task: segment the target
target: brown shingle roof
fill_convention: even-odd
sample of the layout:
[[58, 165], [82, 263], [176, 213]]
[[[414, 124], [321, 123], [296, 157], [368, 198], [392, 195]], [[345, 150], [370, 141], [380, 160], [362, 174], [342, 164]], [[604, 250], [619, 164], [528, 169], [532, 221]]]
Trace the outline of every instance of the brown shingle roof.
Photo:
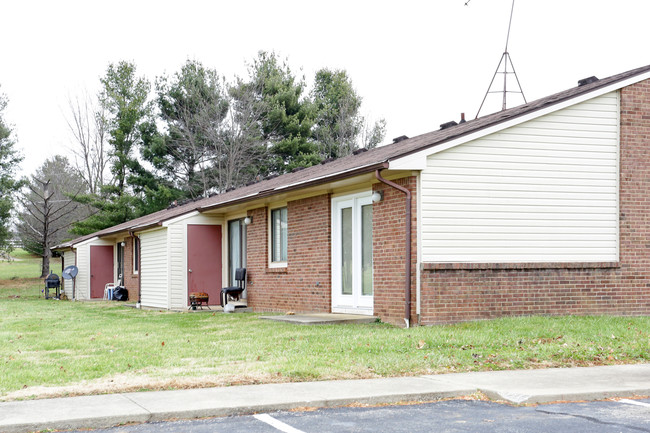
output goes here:
[[65, 248], [93, 237], [140, 229], [157, 225], [172, 218], [194, 211], [202, 211], [273, 195], [277, 193], [328, 182], [334, 179], [371, 172], [379, 168], [387, 167], [389, 161], [480, 131], [534, 112], [592, 92], [643, 74], [650, 71], [649, 65], [576, 87], [509, 109], [495, 113], [448, 128], [427, 133], [395, 143], [379, 147], [273, 178], [268, 179], [211, 197], [202, 199], [169, 209], [162, 210], [74, 240], [60, 245], [54, 248]]

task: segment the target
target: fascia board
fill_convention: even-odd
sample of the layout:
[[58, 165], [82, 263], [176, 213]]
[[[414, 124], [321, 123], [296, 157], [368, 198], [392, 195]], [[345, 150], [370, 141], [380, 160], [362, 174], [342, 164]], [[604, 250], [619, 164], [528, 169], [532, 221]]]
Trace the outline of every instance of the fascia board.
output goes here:
[[379, 162], [374, 162], [328, 174], [276, 187], [250, 194], [230, 200], [221, 202], [214, 204], [201, 207], [198, 211], [204, 211], [213, 210], [217, 208], [224, 207], [230, 204], [235, 203], [243, 202], [250, 198], [261, 198], [271, 196], [282, 191], [299, 188], [302, 186], [309, 186], [314, 183], [330, 178], [334, 179], [347, 173], [352, 173], [356, 171], [363, 170], [364, 168], [383, 165], [386, 169], [385, 162]]
[[403, 157], [399, 157], [389, 161], [389, 169], [393, 170], [422, 170], [426, 168], [428, 156], [441, 152], [467, 142], [475, 140], [483, 137], [526, 122], [554, 112], [589, 100], [620, 89], [644, 80], [650, 78], [650, 71], [640, 75], [629, 78], [569, 99], [498, 124], [488, 127], [467, 135], [420, 151]]
[[211, 204], [203, 206], [199, 208], [198, 208], [200, 213], [200, 211], [212, 210], [217, 208], [222, 207], [234, 202], [244, 201], [249, 198], [254, 197], [260, 195], [258, 194], [260, 193], [256, 192], [254, 193], [248, 194], [244, 196], [235, 198], [235, 199], [223, 201], [224, 202], [219, 202], [215, 204]]
[[272, 191], [281, 191], [285, 189], [292, 188], [304, 184], [315, 182], [332, 177], [336, 177], [342, 175], [346, 173], [364, 169], [364, 168], [372, 166], [377, 165], [377, 162], [370, 163], [333, 173], [321, 176], [308, 179], [290, 184], [284, 185], [273, 189]]

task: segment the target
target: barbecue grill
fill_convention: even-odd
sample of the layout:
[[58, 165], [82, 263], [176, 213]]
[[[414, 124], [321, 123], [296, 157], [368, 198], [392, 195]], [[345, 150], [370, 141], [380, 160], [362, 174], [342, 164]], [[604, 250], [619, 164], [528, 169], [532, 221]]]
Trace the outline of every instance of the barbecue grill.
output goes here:
[[[45, 299], [49, 299], [52, 298], [56, 299], [60, 299], [60, 291], [61, 283], [58, 275], [51, 272], [45, 280], [45, 286], [44, 291]], [[49, 296], [50, 289], [54, 289], [56, 294], [57, 295], [53, 297]]]

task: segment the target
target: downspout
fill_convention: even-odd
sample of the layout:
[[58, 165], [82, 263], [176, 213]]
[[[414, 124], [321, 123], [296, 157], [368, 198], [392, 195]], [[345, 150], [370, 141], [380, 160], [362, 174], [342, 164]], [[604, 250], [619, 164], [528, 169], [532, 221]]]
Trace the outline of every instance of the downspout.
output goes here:
[[[65, 268], [65, 252], [62, 252], [61, 255], [61, 266], [62, 272]], [[61, 281], [60, 279], [61, 284], [61, 288], [63, 291], [64, 296], [65, 294], [65, 282], [63, 277], [61, 274]]]
[[406, 252], [405, 265], [405, 308], [404, 319], [406, 328], [410, 328], [411, 302], [411, 237], [411, 194], [410, 190], [382, 177], [380, 173], [380, 169], [375, 170], [375, 176], [379, 181], [404, 193], [406, 197], [406, 216], [405, 239], [405, 248]]
[[141, 308], [141, 293], [142, 271], [142, 267], [141, 246], [141, 240], [139, 236], [137, 236], [138, 242], [137, 255], [138, 253], [138, 297], [137, 308]]
[[[72, 300], [74, 301], [78, 300], [76, 298], [76, 278], [75, 276], [72, 280], [73, 284], [72, 289]], [[75, 263], [73, 264], [77, 267], [78, 267], [77, 260], [77, 251], [75, 251], [72, 247], [70, 248], [73, 253], [75, 258]]]

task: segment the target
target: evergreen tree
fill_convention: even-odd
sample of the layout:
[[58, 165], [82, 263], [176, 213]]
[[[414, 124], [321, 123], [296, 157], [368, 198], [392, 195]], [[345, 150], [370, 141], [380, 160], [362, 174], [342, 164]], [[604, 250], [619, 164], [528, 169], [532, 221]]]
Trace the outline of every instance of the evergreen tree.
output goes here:
[[23, 158], [14, 147], [15, 142], [12, 136], [12, 130], [6, 123], [3, 116], [3, 113], [7, 105], [7, 98], [2, 94], [0, 94], [0, 253], [7, 254], [11, 251], [12, 247], [10, 241], [12, 236], [11, 229], [11, 224], [12, 212], [14, 208], [14, 202], [16, 193], [20, 188], [23, 182], [16, 178], [16, 171]]
[[140, 151], [160, 139], [156, 128], [152, 102], [148, 99], [150, 84], [145, 78], [136, 76], [136, 68], [134, 64], [123, 61], [108, 66], [105, 76], [101, 78], [102, 90], [100, 94], [100, 101], [106, 113], [106, 131], [108, 135], [110, 167], [114, 182], [101, 186], [99, 195], [88, 195], [80, 197], [76, 200], [98, 209], [97, 213], [85, 220], [75, 224], [73, 232], [81, 235], [94, 232], [164, 208], [172, 200], [166, 201], [171, 197], [178, 196], [178, 192], [171, 187], [170, 183], [158, 178], [142, 166], [138, 158]]
[[308, 98], [302, 97], [305, 86], [304, 80], [298, 80], [294, 75], [285, 61], [281, 61], [276, 54], [262, 51], [249, 67], [249, 76], [247, 80], [239, 80], [232, 90], [235, 100], [255, 100], [259, 110], [262, 114], [259, 126], [265, 143], [271, 156], [263, 170], [270, 173], [279, 174], [289, 171], [297, 167], [306, 167], [320, 162], [317, 146], [311, 139], [311, 130], [313, 123], [313, 108]]
[[215, 180], [214, 166], [215, 152], [214, 141], [220, 139], [219, 135], [229, 108], [228, 98], [221, 79], [215, 70], [206, 68], [200, 62], [194, 61], [187, 61], [180, 71], [170, 78], [164, 77], [157, 79], [157, 100], [161, 118], [165, 123], [167, 132], [160, 140], [156, 140], [144, 148], [143, 156], [148, 160], [188, 198], [195, 198], [203, 196], [213, 187]]
[[383, 119], [370, 126], [360, 112], [362, 102], [345, 70], [332, 70], [324, 68], [316, 72], [314, 85], [311, 94], [316, 114], [313, 136], [318, 144], [319, 153], [322, 158], [339, 158], [350, 154], [360, 147], [374, 148], [383, 140], [385, 132], [385, 123]]

